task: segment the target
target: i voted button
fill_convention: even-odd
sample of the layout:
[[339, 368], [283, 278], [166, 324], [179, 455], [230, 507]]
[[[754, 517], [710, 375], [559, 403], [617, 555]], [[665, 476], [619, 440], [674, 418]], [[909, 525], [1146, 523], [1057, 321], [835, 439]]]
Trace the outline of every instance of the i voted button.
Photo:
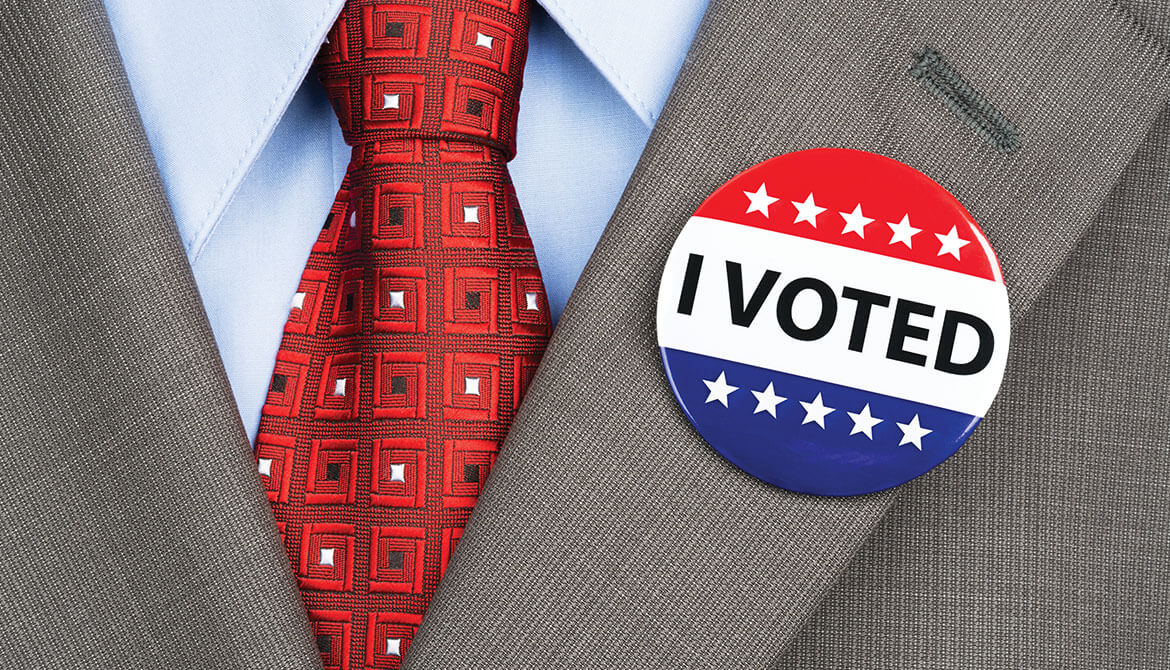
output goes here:
[[827, 496], [859, 495], [890, 488], [922, 475], [953, 455], [974, 431], [998, 392], [1006, 362], [1010, 331], [1008, 299], [996, 255], [974, 219], [949, 192], [916, 169], [881, 155], [846, 149], [814, 149], [779, 156], [749, 168], [709, 195], [685, 225], [667, 258], [656, 305], [658, 342], [669, 382], [684, 413], [704, 439], [730, 462], [757, 478], [792, 491]]

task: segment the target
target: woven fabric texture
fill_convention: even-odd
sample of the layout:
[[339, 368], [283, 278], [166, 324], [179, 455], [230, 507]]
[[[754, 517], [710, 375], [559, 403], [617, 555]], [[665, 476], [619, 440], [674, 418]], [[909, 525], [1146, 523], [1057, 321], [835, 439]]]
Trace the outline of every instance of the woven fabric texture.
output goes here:
[[1170, 419], [1164, 380], [1170, 379], [1170, 229], [1154, 222], [1170, 220], [1170, 114], [1163, 113], [1078, 247], [1014, 332], [1013, 353], [1002, 398], [971, 448], [964, 449], [935, 475], [912, 484], [862, 548], [789, 649], [772, 663], [774, 668], [1086, 668], [1164, 668], [1170, 661]]
[[[991, 420], [981, 449], [964, 451], [946, 466], [948, 474], [914, 483], [861, 550], [791, 645], [772, 665], [776, 668], [968, 668], [972, 667], [1159, 668], [1170, 664], [1170, 441], [1165, 387], [1148, 382], [1170, 377], [1170, 261], [1170, 234], [1156, 222], [1170, 220], [1170, 110], [1164, 108], [1074, 252], [1016, 329], [1010, 393]], [[1170, 34], [1170, 3], [1156, 0], [1133, 4], [1134, 15], [1162, 41]]]
[[[712, 668], [1165, 667], [1168, 651], [1166, 350], [1167, 166], [1169, 65], [1154, 35], [1166, 38], [1165, 3], [1143, 3], [1137, 24], [1113, 2], [801, 1], [713, 0], [685, 67], [625, 197], [574, 296], [406, 660], [414, 668], [708, 667]], [[320, 657], [266, 501], [99, 1], [55, 2], [0, 3], [0, 213], [8, 227], [0, 247], [1, 426], [0, 599], [12, 614], [0, 620], [0, 659], [12, 667], [317, 668]], [[704, 196], [741, 169], [778, 153], [815, 146], [846, 146], [880, 152], [923, 170], [955, 194], [986, 230], [1004, 265], [1015, 317], [1014, 354], [999, 402], [969, 445], [941, 469], [896, 492], [845, 501], [795, 496], [761, 485], [715, 456], [678, 413], [656, 355], [652, 308], [661, 264], [678, 229]], [[1019, 150], [1003, 156], [906, 74], [915, 53], [931, 46], [1021, 131]]]
[[514, 152], [516, 116], [527, 44], [528, 0], [432, 1], [421, 3], [347, 2], [317, 60], [320, 76], [354, 152], [347, 175], [313, 250], [291, 307], [256, 440], [257, 466], [300, 585], [324, 668], [398, 668], [451, 556], [547, 342], [551, 321], [536, 258], [507, 173], [506, 160]]
[[296, 587], [274, 529], [269, 506], [256, 479], [251, 453], [100, 0], [0, 3], [0, 195], [0, 216], [9, 231], [0, 245], [0, 373], [6, 381], [0, 392], [0, 453], [8, 466], [0, 469], [0, 599], [8, 613], [0, 619], [0, 666], [15, 668], [313, 669], [318, 663]]
[[[1023, 327], [1055, 273], [1069, 258], [1166, 102], [1170, 71], [1164, 49], [1112, 3], [888, 2], [786, 2], [781, 21], [772, 2], [712, 1], [672, 95], [620, 205], [572, 298], [456, 556], [419, 632], [408, 667], [662, 667], [759, 668], [777, 661], [903, 490], [841, 501], [794, 495], [757, 483], [725, 462], [699, 439], [678, 410], [663, 375], [654, 339], [654, 301], [662, 262], [677, 232], [701, 200], [734, 173], [773, 155], [819, 145], [873, 150], [916, 167], [950, 190], [978, 220], [1001, 257], [1017, 327]], [[1111, 522], [1107, 509], [1140, 515], [1127, 528], [1157, 528], [1166, 495], [1151, 487], [1139, 508], [1110, 501], [1120, 487], [1145, 480], [1144, 463], [1128, 458], [1100, 482], [1085, 473], [1079, 493], [1092, 499], [1077, 507], [1056, 502], [1034, 518], [1004, 506], [1015, 503], [969, 482], [961, 461], [928, 475], [924, 484], [975, 495], [963, 501], [1018, 527], [1002, 537], [1052, 542], [1048, 548], [1018, 548], [1042, 556], [1059, 555], [1061, 533], [1027, 534], [1028, 528], [1077, 526], [1086, 533]], [[1068, 413], [1057, 395], [1046, 400], [1033, 385], [1094, 344], [1064, 339], [1060, 353], [1025, 334], [1018, 357], [993, 414], [964, 448], [967, 458], [983, 457], [1004, 432], [1048, 458], [1088, 457], [1068, 450], [1067, 435], [1036, 419]], [[914, 55], [930, 46], [1021, 131], [1018, 151], [1001, 154], [909, 75]], [[981, 579], [978, 562], [997, 556], [997, 535], [970, 535], [985, 545], [949, 551], [932, 574], [957, 582]], [[1135, 537], [1108, 572], [1113, 586], [1135, 593], [1157, 574], [1136, 551], [1153, 548]], [[1051, 600], [1016, 600], [1021, 606], [1063, 603], [1066, 625], [1086, 631], [1085, 645], [1103, 644], [1078, 594], [1053, 592]], [[1150, 346], [1155, 311], [1149, 309], [1114, 334], [1128, 347]], [[1060, 483], [1039, 480], [1043, 467], [1013, 471], [1014, 490], [1049, 490]], [[1019, 636], [1045, 634], [1047, 610], [1013, 618]], [[965, 618], [967, 643], [998, 634], [998, 621]], [[914, 650], [892, 645], [875, 664], [899, 668]], [[1019, 667], [1018, 658], [987, 652], [990, 667]], [[1053, 302], [1095, 308], [1088, 295], [1064, 294]], [[1141, 627], [1165, 626], [1165, 610], [1146, 610]], [[1133, 380], [1164, 392], [1163, 378], [1134, 374]], [[816, 651], [799, 656], [797, 667], [820, 667]], [[932, 531], [907, 520], [904, 540]], [[863, 584], [881, 590], [884, 585], [858, 580], [850, 595], [862, 600]], [[1110, 413], [1126, 411], [1125, 402], [1101, 398]], [[837, 643], [847, 645], [848, 627], [841, 627]], [[1104, 661], [1126, 668], [1124, 657]], [[1133, 244], [1110, 252], [1133, 253]]]

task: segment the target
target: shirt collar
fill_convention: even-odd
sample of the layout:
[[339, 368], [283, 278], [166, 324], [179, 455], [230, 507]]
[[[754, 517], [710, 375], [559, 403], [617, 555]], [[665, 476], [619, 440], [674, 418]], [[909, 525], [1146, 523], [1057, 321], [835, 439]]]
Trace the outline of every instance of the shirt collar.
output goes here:
[[706, 9], [707, 0], [537, 0], [596, 67], [649, 128], [656, 122], [687, 53], [691, 40]]
[[[143, 123], [189, 256], [196, 257], [299, 87], [344, 0], [204, 0], [196, 4], [146, 3], [135, 0], [104, 0]], [[537, 0], [605, 77], [648, 127], [656, 122], [708, 0]]]
[[139, 0], [105, 0], [106, 8], [139, 111], [188, 255], [196, 256], [284, 112], [303, 79], [344, 0], [201, 0], [196, 3], [146, 2]]

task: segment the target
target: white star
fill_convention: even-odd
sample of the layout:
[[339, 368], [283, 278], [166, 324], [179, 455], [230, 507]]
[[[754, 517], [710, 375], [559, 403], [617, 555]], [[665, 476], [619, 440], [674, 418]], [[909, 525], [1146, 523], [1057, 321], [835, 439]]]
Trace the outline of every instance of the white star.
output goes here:
[[913, 444], [920, 452], [922, 449], [922, 438], [934, 431], [922, 427], [919, 422], [919, 417], [916, 413], [908, 424], [896, 423], [903, 433], [903, 436], [898, 446], [909, 444]]
[[258, 473], [263, 476], [271, 476], [271, 467], [274, 460], [270, 458], [258, 458]]
[[774, 390], [774, 385], [770, 382], [764, 391], [751, 391], [757, 401], [757, 405], [753, 413], [768, 412], [774, 419], [776, 416], [776, 407], [779, 403], [784, 402], [787, 398], [775, 395]]
[[477, 46], [486, 48], [490, 50], [493, 44], [493, 39], [492, 37], [481, 32], [477, 32], [475, 44]]
[[864, 238], [864, 227], [875, 219], [863, 216], [860, 203], [859, 202], [851, 213], [839, 212], [840, 216], [845, 220], [845, 225], [841, 232], [842, 235], [852, 232], [858, 235], [859, 237]]
[[971, 242], [958, 237], [956, 226], [952, 226], [951, 230], [945, 235], [934, 233], [941, 245], [937, 255], [941, 257], [944, 253], [951, 254], [955, 259], [960, 260], [960, 250]]
[[793, 205], [797, 208], [798, 212], [793, 222], [794, 224], [802, 221], [806, 221], [816, 228], [817, 224], [816, 218], [819, 213], [826, 211], [825, 208], [817, 206], [815, 203], [813, 194], [810, 192], [805, 201], [801, 202], [795, 201], [791, 201]]
[[767, 219], [769, 216], [769, 209], [770, 205], [780, 200], [767, 194], [765, 183], [761, 183], [756, 192], [744, 191], [744, 195], [748, 197], [750, 203], [745, 213], [750, 213], [754, 211], [762, 213]]
[[390, 308], [404, 308], [405, 306], [404, 300], [405, 296], [405, 291], [389, 291], [388, 294]]
[[912, 248], [912, 237], [922, 230], [910, 225], [908, 213], [902, 217], [898, 224], [887, 222], [887, 226], [889, 226], [892, 232], [892, 236], [889, 242], [890, 245], [900, 242], [904, 243], [907, 248]]
[[848, 416], [852, 419], [854, 425], [849, 434], [864, 433], [869, 439], [873, 440], [872, 428], [884, 420], [873, 417], [870, 412], [870, 407], [867, 402], [860, 413], [847, 412]]
[[319, 551], [319, 565], [326, 566], [334, 566], [334, 561], [335, 549], [331, 548], [321, 548]]
[[390, 475], [389, 482], [397, 482], [404, 483], [406, 482], [405, 475], [405, 471], [406, 463], [390, 463]]
[[729, 385], [726, 381], [725, 372], [721, 372], [716, 380], [703, 380], [709, 391], [705, 403], [709, 403], [717, 400], [726, 407], [728, 406], [728, 398], [729, 394], [739, 389], [739, 387]]
[[801, 425], [813, 422], [817, 423], [821, 428], [825, 428], [824, 418], [836, 409], [824, 405], [822, 399], [822, 394], [818, 393], [814, 401], [810, 403], [801, 401], [800, 403], [804, 408], [806, 415]]
[[400, 105], [400, 94], [384, 94], [383, 109], [398, 109]]

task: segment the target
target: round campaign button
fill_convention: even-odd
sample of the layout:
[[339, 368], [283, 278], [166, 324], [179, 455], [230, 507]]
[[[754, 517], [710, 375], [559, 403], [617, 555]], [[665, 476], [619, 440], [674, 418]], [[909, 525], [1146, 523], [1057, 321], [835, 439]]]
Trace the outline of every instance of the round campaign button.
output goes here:
[[747, 169], [711, 194], [686, 223], [666, 261], [657, 304], [658, 341], [669, 382], [686, 416], [706, 441], [731, 462], [757, 478], [792, 491], [829, 496], [859, 495], [892, 487], [924, 474], [957, 451], [980, 422], [1000, 387], [1009, 343], [1009, 307], [1001, 271], [993, 250], [973, 218], [950, 193], [916, 169], [880, 155], [848, 149], [816, 149], [781, 155]]

